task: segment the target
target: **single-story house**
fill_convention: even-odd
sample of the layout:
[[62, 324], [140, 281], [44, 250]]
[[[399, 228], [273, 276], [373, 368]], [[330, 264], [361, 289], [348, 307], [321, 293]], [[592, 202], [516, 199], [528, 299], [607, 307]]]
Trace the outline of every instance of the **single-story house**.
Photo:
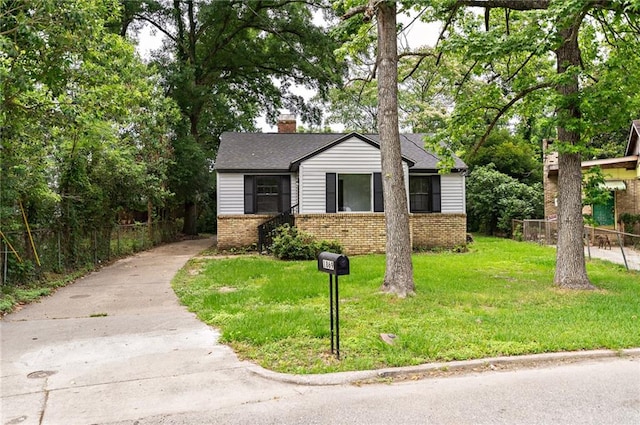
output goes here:
[[[601, 205], [594, 205], [586, 209], [584, 213], [591, 213], [599, 225], [605, 228], [620, 230], [618, 221], [621, 213], [640, 214], [640, 120], [634, 120], [632, 123], [624, 157], [582, 161], [583, 172], [594, 166], [599, 166], [602, 170], [605, 180], [605, 187], [613, 193], [608, 203]], [[545, 217], [550, 218], [557, 217], [558, 169], [557, 152], [552, 152], [547, 144], [543, 147], [550, 152], [545, 152], [544, 175], [545, 207]]]
[[[383, 206], [380, 143], [378, 135], [353, 133], [340, 134], [320, 133], [295, 133], [295, 119], [291, 127], [281, 126], [278, 133], [250, 133], [228, 132], [222, 134], [215, 166], [217, 178], [217, 241], [219, 250], [249, 246], [258, 242], [258, 226], [279, 214], [291, 212], [295, 226], [319, 239], [340, 241], [348, 254], [384, 252], [386, 240]], [[410, 208], [412, 245], [417, 248], [441, 247], [449, 248], [466, 244], [465, 181], [466, 166], [459, 158], [455, 158], [455, 168], [444, 174], [439, 174], [437, 168], [438, 158], [424, 149], [423, 134], [402, 134], [401, 138], [405, 186]]]

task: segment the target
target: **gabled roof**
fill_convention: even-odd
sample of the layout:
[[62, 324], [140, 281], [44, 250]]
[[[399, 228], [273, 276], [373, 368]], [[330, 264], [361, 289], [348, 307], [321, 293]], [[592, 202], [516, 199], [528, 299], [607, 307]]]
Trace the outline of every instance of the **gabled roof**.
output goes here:
[[[300, 163], [348, 139], [355, 137], [379, 149], [379, 136], [371, 134], [345, 133], [249, 133], [226, 132], [221, 135], [221, 140], [215, 164], [215, 169], [220, 172], [283, 172], [296, 170]], [[433, 154], [424, 149], [423, 134], [401, 134], [401, 147], [403, 158], [408, 164], [411, 171], [427, 171], [432, 172], [436, 170], [439, 159]], [[466, 170], [466, 165], [456, 156], [455, 161], [455, 171]]]
[[[376, 148], [380, 148], [378, 141], [374, 141], [374, 137], [371, 135], [365, 136], [358, 133], [352, 132], [353, 133], [346, 134], [341, 137], [336, 139], [330, 143], [313, 152], [310, 152], [301, 158], [292, 161], [291, 166], [292, 170], [297, 170], [300, 164], [306, 160], [311, 158], [318, 154], [327, 150], [350, 138], [356, 138]], [[414, 165], [416, 161], [413, 161], [405, 156], [403, 151], [402, 159], [408, 163], [410, 167]]]
[[633, 120], [632, 123], [628, 142], [627, 147], [625, 153], [626, 156], [639, 155], [640, 153], [640, 149], [638, 141], [640, 136], [640, 120]]

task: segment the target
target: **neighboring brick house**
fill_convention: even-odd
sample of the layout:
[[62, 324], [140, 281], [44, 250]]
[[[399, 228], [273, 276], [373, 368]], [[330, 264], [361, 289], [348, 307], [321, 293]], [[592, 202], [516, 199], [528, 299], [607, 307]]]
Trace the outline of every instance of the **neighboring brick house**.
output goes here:
[[[600, 166], [606, 179], [605, 187], [612, 192], [610, 202], [605, 205], [594, 205], [586, 208], [585, 213], [591, 213], [601, 227], [619, 229], [618, 217], [623, 213], [640, 214], [640, 120], [633, 120], [624, 157], [584, 161], [582, 163], [583, 172], [594, 166]], [[544, 171], [544, 184], [545, 218], [557, 218], [558, 168], [557, 152], [552, 151], [547, 141], [543, 147], [545, 152]]]
[[[340, 241], [349, 255], [384, 251], [386, 240], [383, 207], [380, 147], [378, 135], [352, 133], [344, 134], [329, 134], [295, 133], [295, 120], [290, 120], [279, 127], [279, 133], [223, 133], [215, 165], [217, 177], [217, 237], [219, 249], [249, 246], [258, 241], [258, 226], [280, 213], [292, 210], [296, 227], [321, 239], [334, 239]], [[466, 164], [455, 157], [455, 168], [448, 173], [439, 174], [437, 168], [438, 158], [424, 149], [423, 134], [402, 134], [401, 138], [404, 174], [411, 213], [411, 229], [412, 245], [417, 248], [453, 247], [466, 244], [465, 181]]]

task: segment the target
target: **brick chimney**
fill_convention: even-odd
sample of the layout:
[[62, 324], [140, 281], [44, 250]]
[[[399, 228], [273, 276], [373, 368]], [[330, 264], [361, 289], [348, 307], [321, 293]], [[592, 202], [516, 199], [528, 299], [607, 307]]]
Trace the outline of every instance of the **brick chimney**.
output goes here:
[[296, 118], [294, 114], [282, 114], [278, 117], [278, 121], [277, 125], [278, 129], [278, 133], [296, 133]]

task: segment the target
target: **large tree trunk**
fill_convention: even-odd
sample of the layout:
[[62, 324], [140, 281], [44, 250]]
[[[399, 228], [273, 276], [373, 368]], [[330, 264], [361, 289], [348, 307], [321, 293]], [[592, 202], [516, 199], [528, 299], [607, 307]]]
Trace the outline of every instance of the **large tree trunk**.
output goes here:
[[[579, 153], [571, 153], [566, 149], [561, 148], [559, 153], [558, 200], [558, 228], [557, 259], [554, 283], [564, 288], [579, 289], [594, 289], [587, 276], [583, 244], [582, 190], [581, 157]], [[575, 146], [579, 143], [580, 134], [568, 128], [581, 117], [578, 101], [578, 75], [573, 75], [567, 82], [557, 87], [558, 92], [562, 97], [564, 105], [558, 112], [561, 124], [558, 128], [558, 139], [560, 143]], [[578, 21], [569, 28], [561, 30], [560, 34], [564, 41], [557, 51], [557, 69], [559, 74], [563, 74], [571, 67], [580, 67], [580, 52], [577, 38], [580, 22]]]
[[385, 219], [387, 236], [386, 245], [386, 268], [382, 291], [393, 293], [401, 297], [414, 294], [415, 288], [413, 273], [407, 198], [403, 172], [398, 120], [397, 87], [397, 52], [396, 7], [394, 2], [380, 2], [377, 6], [378, 50], [378, 120], [382, 167]]
[[197, 206], [195, 202], [191, 201], [186, 201], [184, 205], [185, 209], [183, 228], [182, 232], [187, 235], [197, 235]]

